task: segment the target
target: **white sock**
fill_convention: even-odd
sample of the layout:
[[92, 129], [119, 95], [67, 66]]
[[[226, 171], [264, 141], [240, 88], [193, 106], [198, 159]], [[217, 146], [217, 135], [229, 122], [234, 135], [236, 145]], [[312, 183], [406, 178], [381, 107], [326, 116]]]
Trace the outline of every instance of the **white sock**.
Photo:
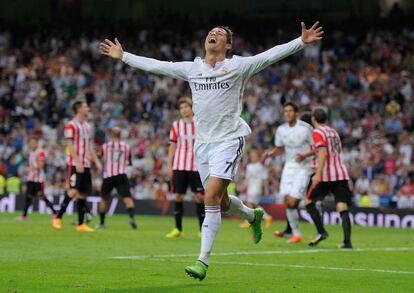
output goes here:
[[262, 208], [264, 212], [263, 219], [265, 219], [265, 220], [270, 218], [270, 215], [266, 212], [264, 208], [260, 206], [257, 206], [261, 208]]
[[200, 255], [198, 259], [200, 261], [207, 265], [208, 265], [209, 259], [216, 236], [220, 228], [221, 224], [221, 210], [220, 205], [216, 206], [217, 205], [205, 205], [205, 218], [202, 226], [201, 235], [201, 246]]
[[249, 208], [245, 205], [243, 203], [240, 199], [234, 196], [229, 195], [230, 202], [230, 206], [228, 212], [232, 214], [236, 215], [250, 222], [254, 221], [255, 216], [254, 213], [254, 209]]
[[301, 234], [299, 228], [299, 217], [298, 210], [296, 209], [287, 208], [287, 218], [292, 229], [292, 233], [293, 235], [300, 236]]

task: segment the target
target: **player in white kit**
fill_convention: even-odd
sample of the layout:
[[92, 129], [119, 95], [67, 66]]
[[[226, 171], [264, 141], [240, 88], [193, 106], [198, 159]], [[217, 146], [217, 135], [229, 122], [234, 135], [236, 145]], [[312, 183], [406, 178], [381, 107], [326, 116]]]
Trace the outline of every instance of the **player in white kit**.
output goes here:
[[292, 235], [287, 242], [292, 243], [304, 242], [299, 229], [299, 218], [298, 209], [300, 201], [305, 199], [310, 180], [312, 174], [311, 161], [311, 157], [303, 158], [303, 154], [311, 152], [313, 142], [312, 137], [312, 127], [308, 124], [298, 119], [298, 106], [291, 102], [284, 103], [284, 117], [286, 122], [277, 128], [275, 139], [275, 148], [265, 153], [265, 156], [277, 156], [285, 154], [285, 162], [282, 174], [280, 194], [284, 197], [287, 209], [287, 218], [292, 230]]
[[214, 241], [221, 225], [221, 211], [228, 211], [243, 218], [251, 223], [254, 242], [258, 243], [261, 239], [262, 233], [261, 221], [263, 216], [263, 210], [259, 208], [254, 210], [247, 207], [236, 197], [228, 196], [226, 189], [235, 176], [244, 147], [245, 136], [252, 132], [246, 122], [240, 117], [243, 103], [243, 94], [245, 86], [250, 77], [270, 65], [299, 51], [304, 48], [306, 43], [311, 43], [321, 39], [323, 32], [316, 22], [310, 29], [306, 29], [305, 24], [301, 22], [302, 30], [301, 36], [285, 44], [276, 46], [257, 55], [246, 57], [234, 56], [230, 58], [226, 58], [228, 52], [232, 46], [232, 31], [226, 27], [216, 27], [209, 31], [204, 41], [205, 49], [205, 58], [196, 57], [194, 61], [178, 62], [168, 62], [139, 56], [124, 52], [121, 45], [117, 39], [113, 42], [107, 39], [99, 45], [101, 53], [122, 61], [132, 66], [151, 73], [160, 74], [188, 81], [192, 92], [194, 118], [196, 130], [195, 157], [196, 163], [205, 191], [204, 199], [205, 209], [205, 218], [202, 229], [201, 246], [200, 256], [194, 265], [186, 267], [185, 270], [191, 277], [203, 280], [206, 276], [208, 264]]
[[[247, 206], [251, 208], [255, 208], [259, 207], [260, 202], [263, 195], [266, 196], [268, 195], [268, 171], [266, 167], [260, 162], [260, 158], [258, 150], [252, 149], [249, 153], [250, 161], [247, 165], [245, 175], [246, 193], [246, 197], [245, 202]], [[265, 228], [270, 228], [272, 221], [272, 217], [265, 212], [263, 218], [264, 220]], [[248, 228], [250, 224], [247, 220], [240, 226], [243, 228]]]

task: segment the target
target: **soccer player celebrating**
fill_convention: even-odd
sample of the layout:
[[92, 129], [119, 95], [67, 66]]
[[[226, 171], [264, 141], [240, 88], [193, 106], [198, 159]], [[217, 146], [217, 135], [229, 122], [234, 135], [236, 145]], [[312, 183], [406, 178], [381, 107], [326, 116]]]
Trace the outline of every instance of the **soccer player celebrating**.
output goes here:
[[133, 229], [137, 229], [137, 225], [134, 217], [135, 211], [135, 205], [130, 190], [130, 184], [127, 175], [127, 166], [131, 164], [131, 155], [130, 146], [125, 142], [121, 140], [121, 129], [118, 127], [113, 127], [110, 132], [111, 141], [103, 144], [101, 150], [104, 159], [103, 180], [101, 191], [101, 200], [99, 205], [100, 223], [99, 228], [105, 228], [105, 217], [107, 210], [107, 201], [111, 195], [112, 190], [115, 188], [117, 191], [119, 196], [121, 196], [126, 207], [129, 217], [129, 224]]
[[122, 61], [134, 67], [157, 74], [161, 74], [188, 81], [192, 92], [194, 117], [196, 130], [195, 153], [195, 162], [204, 187], [205, 218], [202, 229], [201, 246], [200, 256], [194, 265], [186, 267], [185, 271], [192, 277], [201, 280], [205, 278], [214, 241], [221, 226], [221, 211], [227, 211], [250, 221], [255, 243], [260, 241], [263, 233], [261, 223], [264, 211], [260, 208], [254, 210], [247, 207], [236, 197], [228, 195], [226, 191], [229, 182], [233, 180], [238, 168], [239, 162], [243, 152], [245, 137], [252, 132], [246, 122], [241, 118], [243, 90], [250, 77], [270, 65], [299, 51], [304, 48], [306, 43], [310, 43], [321, 39], [323, 32], [321, 27], [316, 23], [308, 30], [302, 22], [302, 35], [288, 43], [274, 47], [257, 55], [248, 57], [233, 56], [232, 58], [225, 58], [232, 45], [232, 31], [227, 27], [215, 27], [209, 31], [204, 41], [205, 49], [204, 59], [197, 57], [193, 62], [167, 62], [134, 55], [123, 51], [121, 44], [116, 38], [114, 43], [107, 39], [100, 44], [101, 53]]
[[86, 198], [92, 191], [92, 183], [90, 169], [92, 159], [100, 173], [103, 168], [97, 157], [93, 147], [92, 136], [92, 130], [90, 125], [87, 121], [87, 117], [89, 113], [90, 109], [88, 105], [85, 101], [78, 100], [73, 103], [72, 109], [75, 115], [73, 119], [69, 121], [65, 128], [65, 137], [67, 141], [68, 155], [68, 164], [67, 185], [68, 191], [64, 199], [60, 209], [53, 221], [53, 227], [57, 230], [61, 230], [61, 220], [71, 199], [77, 197], [78, 224], [76, 230], [80, 232], [90, 232], [95, 230], [84, 223], [84, 219], [86, 208]]
[[312, 135], [317, 149], [318, 162], [315, 174], [312, 179], [312, 186], [308, 193], [306, 208], [312, 219], [318, 231], [318, 235], [308, 245], [315, 246], [321, 241], [327, 238], [328, 234], [324, 228], [321, 217], [315, 206], [316, 201], [321, 200], [330, 193], [334, 195], [337, 209], [341, 217], [344, 236], [343, 242], [339, 248], [352, 249], [351, 238], [351, 223], [348, 210], [348, 206], [351, 202], [353, 196], [348, 183], [349, 178], [347, 170], [342, 162], [341, 157], [342, 146], [340, 138], [337, 131], [327, 125], [327, 114], [325, 110], [321, 108], [316, 108], [312, 113], [312, 122], [315, 128]]
[[[284, 103], [284, 113], [285, 123], [278, 127], [275, 138], [275, 148], [265, 153], [265, 157], [270, 156], [279, 156], [285, 153], [285, 163], [282, 174], [281, 181], [281, 187], [280, 194], [284, 197], [287, 208], [287, 218], [292, 231], [292, 236], [289, 238], [288, 243], [298, 243], [303, 241], [299, 228], [299, 218], [298, 207], [301, 200], [305, 199], [307, 189], [310, 181], [310, 177], [312, 173], [310, 158], [303, 158], [302, 154], [310, 153], [312, 144], [312, 129], [309, 124], [302, 121], [297, 118], [298, 112], [298, 106], [291, 102]], [[276, 231], [274, 236], [278, 236]]]
[[38, 147], [38, 143], [36, 137], [31, 137], [29, 143], [30, 151], [28, 161], [28, 169], [29, 171], [26, 184], [27, 188], [26, 192], [25, 203], [22, 216], [19, 217], [18, 220], [23, 221], [27, 219], [28, 210], [32, 203], [33, 197], [39, 194], [40, 199], [42, 199], [51, 210], [54, 215], [56, 212], [53, 207], [53, 205], [46, 197], [44, 193], [45, 175], [44, 171], [46, 154], [44, 150]]
[[[250, 208], [258, 208], [261, 200], [262, 195], [268, 196], [268, 172], [265, 166], [260, 162], [260, 157], [257, 149], [251, 149], [250, 152], [250, 161], [246, 167], [245, 179], [246, 189], [246, 205]], [[265, 228], [270, 228], [272, 221], [272, 217], [263, 210], [264, 214], [263, 219], [264, 217]], [[250, 224], [247, 220], [240, 226], [243, 228], [248, 228]]]
[[200, 231], [204, 218], [204, 212], [203, 195], [204, 189], [199, 174], [196, 169], [194, 154], [195, 132], [195, 125], [193, 120], [192, 101], [190, 97], [183, 97], [178, 100], [178, 105], [181, 118], [173, 123], [170, 132], [170, 144], [168, 154], [168, 175], [172, 182], [173, 191], [176, 195], [174, 214], [176, 227], [172, 231], [165, 236], [168, 238], [181, 237], [183, 234], [182, 230], [183, 206], [183, 199], [189, 185], [194, 195], [194, 199], [196, 203], [196, 209], [199, 221]]

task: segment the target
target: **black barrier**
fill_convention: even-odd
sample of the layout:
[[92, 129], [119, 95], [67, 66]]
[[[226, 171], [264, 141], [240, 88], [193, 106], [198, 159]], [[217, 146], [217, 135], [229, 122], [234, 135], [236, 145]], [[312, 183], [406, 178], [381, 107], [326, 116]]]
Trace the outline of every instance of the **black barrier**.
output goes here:
[[[368, 208], [360, 208], [354, 207], [350, 209], [351, 219], [354, 224], [367, 227], [383, 227], [406, 228], [414, 228], [414, 210], [406, 209], [390, 209]], [[135, 200], [137, 214], [158, 215], [173, 215], [173, 209], [174, 205], [168, 201], [146, 200]], [[22, 209], [24, 204], [24, 197], [12, 194], [0, 198], [0, 212], [14, 212]], [[324, 211], [324, 222], [327, 224], [340, 224], [340, 216], [334, 209], [329, 208]], [[125, 213], [126, 211], [121, 201], [117, 198], [112, 198], [109, 205], [108, 215], [121, 213]], [[51, 212], [44, 203], [35, 198], [32, 210], [43, 214]], [[186, 216], [197, 216], [194, 202], [184, 202], [184, 210]], [[88, 198], [88, 202], [94, 215], [98, 212], [99, 197], [92, 196]], [[264, 204], [263, 207], [275, 218], [281, 215], [273, 215], [271, 211], [285, 212], [276, 204]], [[55, 204], [55, 208], [58, 209], [60, 204], [63, 199], [63, 196], [48, 196], [48, 199]], [[308, 222], [312, 222], [306, 210], [300, 210], [301, 219]], [[67, 213], [70, 214], [74, 213], [74, 205], [72, 200], [67, 209]], [[280, 209], [273, 209], [276, 205]]]

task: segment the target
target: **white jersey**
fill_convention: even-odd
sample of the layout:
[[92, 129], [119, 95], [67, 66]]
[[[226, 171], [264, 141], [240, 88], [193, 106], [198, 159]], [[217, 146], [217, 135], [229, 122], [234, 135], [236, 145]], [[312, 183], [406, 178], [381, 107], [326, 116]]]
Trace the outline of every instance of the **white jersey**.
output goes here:
[[310, 125], [300, 120], [297, 120], [296, 124], [291, 128], [287, 122], [278, 127], [275, 138], [275, 147], [284, 147], [285, 161], [282, 176], [291, 175], [306, 175], [312, 173], [312, 159], [308, 157], [303, 162], [297, 162], [296, 158], [298, 154], [304, 154], [309, 152], [313, 144], [312, 133], [312, 129]]
[[167, 62], [139, 56], [124, 52], [122, 61], [132, 66], [152, 73], [165, 75], [185, 80], [189, 82], [192, 93], [194, 118], [196, 129], [196, 143], [208, 143], [226, 141], [245, 136], [251, 133], [249, 126], [240, 116], [242, 111], [242, 100], [244, 88], [250, 77], [270, 65], [301, 50], [305, 46], [300, 37], [288, 43], [276, 46], [266, 51], [256, 55], [247, 57], [234, 56], [216, 64], [214, 68], [198, 57], [193, 61], [183, 62]]
[[255, 162], [257, 163], [249, 163], [246, 168], [246, 174], [245, 174], [247, 182], [247, 196], [261, 195], [263, 194], [264, 180], [268, 179], [268, 172], [266, 168], [259, 162]]

